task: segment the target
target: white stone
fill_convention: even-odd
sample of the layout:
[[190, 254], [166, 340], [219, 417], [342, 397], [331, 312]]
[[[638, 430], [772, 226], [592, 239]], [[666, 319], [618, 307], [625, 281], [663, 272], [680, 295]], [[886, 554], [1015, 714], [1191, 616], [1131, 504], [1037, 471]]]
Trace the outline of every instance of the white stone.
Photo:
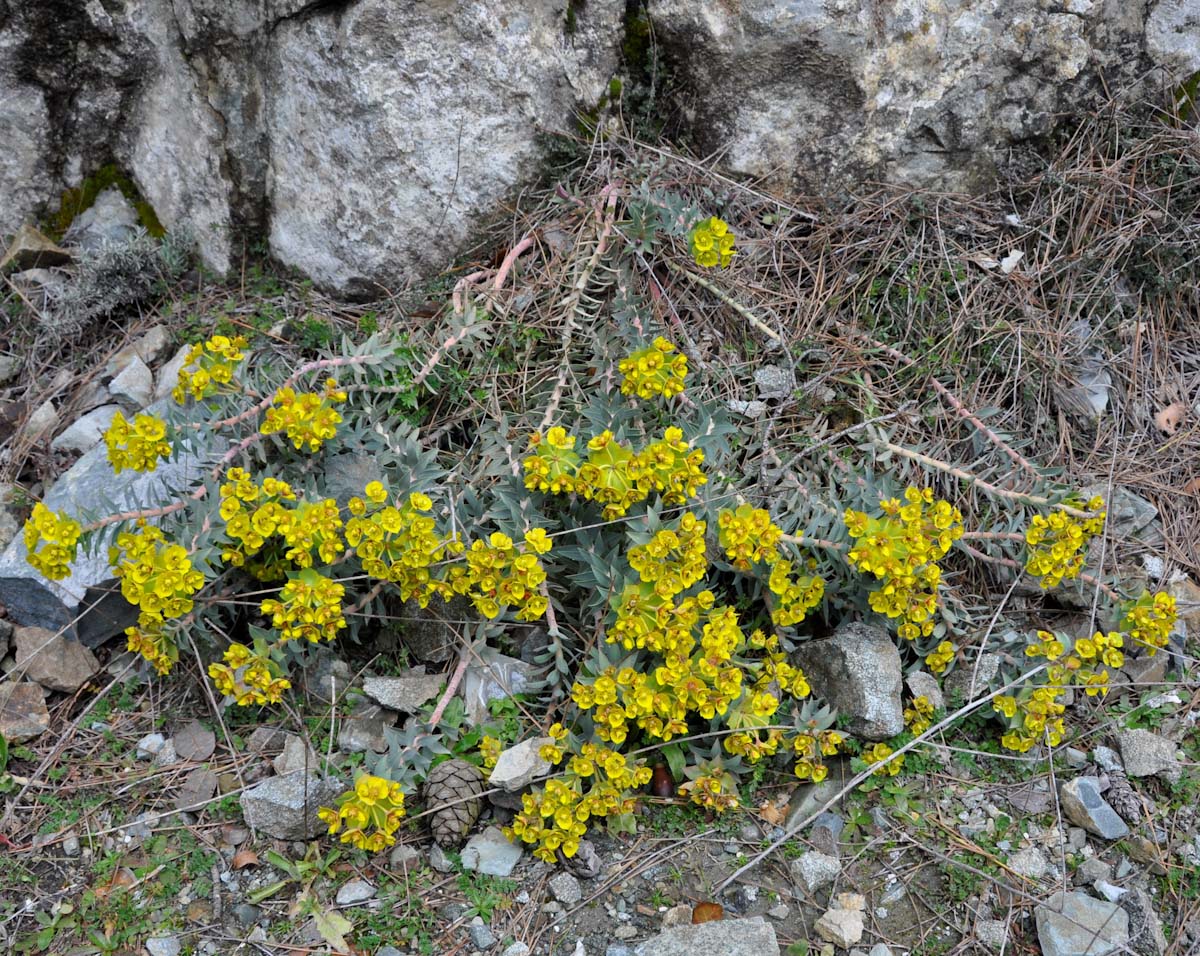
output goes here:
[[809, 851], [792, 861], [789, 866], [792, 880], [803, 893], [812, 895], [835, 881], [841, 872], [841, 864], [838, 859], [818, 851]]
[[48, 400], [35, 409], [21, 428], [19, 434], [23, 439], [35, 442], [45, 437], [56, 429], [59, 423], [59, 415], [52, 401]]
[[817, 921], [814, 928], [822, 939], [847, 950], [860, 941], [865, 929], [863, 912], [859, 910], [841, 909], [831, 909], [823, 914]]
[[488, 779], [489, 786], [500, 787], [508, 792], [516, 792], [526, 788], [535, 778], [547, 774], [553, 766], [539, 756], [538, 751], [543, 745], [554, 743], [553, 738], [546, 737], [528, 739], [502, 752]]
[[109, 384], [109, 392], [114, 398], [139, 410], [150, 404], [154, 398], [153, 374], [140, 357], [133, 355], [125, 367]]
[[159, 371], [154, 396], [156, 401], [164, 399], [169, 396], [178, 383], [179, 374], [185, 365], [191, 346], [185, 343], [176, 353]]
[[376, 890], [374, 886], [365, 880], [358, 879], [349, 882], [340, 887], [336, 895], [336, 903], [340, 906], [348, 906], [367, 901], [375, 896]]
[[119, 410], [119, 406], [109, 404], [90, 411], [71, 424], [52, 440], [51, 445], [52, 449], [80, 452], [85, 452], [100, 442]]

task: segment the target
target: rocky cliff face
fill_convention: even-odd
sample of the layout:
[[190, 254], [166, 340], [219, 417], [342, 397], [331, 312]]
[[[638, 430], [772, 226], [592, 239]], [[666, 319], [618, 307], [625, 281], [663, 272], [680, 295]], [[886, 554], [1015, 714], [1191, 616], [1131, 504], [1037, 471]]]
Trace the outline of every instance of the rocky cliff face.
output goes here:
[[[0, 0], [0, 235], [55, 206], [58, 192], [110, 162], [127, 171], [166, 227], [190, 232], [204, 260], [219, 271], [229, 267], [240, 238], [268, 237], [271, 253], [332, 289], [366, 295], [393, 288], [438, 269], [503, 202], [537, 177], [543, 157], [541, 132], [570, 129], [573, 109], [594, 106], [617, 67], [627, 4], [623, 1], [566, 0]], [[1046, 133], [1113, 91], [1144, 82], [1177, 81], [1200, 70], [1200, 0], [720, 0], [648, 0], [646, 10], [662, 60], [670, 69], [664, 108], [699, 148], [718, 152], [727, 170], [823, 193], [872, 180], [972, 189], [986, 183], [1012, 146]]]
[[272, 253], [329, 287], [350, 293], [376, 294], [444, 265], [477, 224], [539, 173], [543, 132], [570, 130], [576, 105], [596, 103], [616, 68], [624, 0], [589, 0], [567, 31], [565, 5], [555, 0], [454, 2], [441, 0], [5, 0], [0, 2], [0, 234], [12, 233], [23, 220], [52, 205], [58, 191], [112, 161], [127, 171], [166, 227], [188, 230], [210, 267], [228, 269], [236, 235], [269, 236]]
[[676, 76], [676, 104], [701, 152], [719, 152], [730, 171], [820, 193], [874, 181], [959, 189], [986, 186], [1012, 146], [1046, 134], [1107, 98], [1104, 91], [1129, 93], [1140, 81], [1147, 92], [1200, 70], [1200, 0], [1061, 0], [741, 0], [735, 3], [696, 3], [691, 0], [650, 0], [654, 24]]

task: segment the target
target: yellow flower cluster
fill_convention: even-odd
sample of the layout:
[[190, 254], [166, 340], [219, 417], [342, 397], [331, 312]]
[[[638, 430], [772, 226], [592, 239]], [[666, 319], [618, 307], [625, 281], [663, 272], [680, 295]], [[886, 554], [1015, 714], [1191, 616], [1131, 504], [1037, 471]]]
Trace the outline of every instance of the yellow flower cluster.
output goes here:
[[710, 268], [719, 266], [723, 268], [729, 265], [732, 258], [736, 253], [735, 247], [735, 238], [727, 223], [716, 216], [712, 216], [696, 225], [689, 233], [689, 241], [691, 253], [697, 264]]
[[559, 850], [568, 858], [575, 856], [590, 819], [632, 812], [636, 800], [627, 793], [630, 789], [647, 785], [653, 773], [641, 760], [633, 764], [622, 753], [591, 743], [584, 743], [570, 760], [562, 779], [549, 779], [543, 789], [522, 797], [522, 810], [504, 831], [510, 840], [517, 839], [537, 847], [532, 855], [549, 863], [555, 862]]
[[40, 501], [34, 507], [23, 529], [23, 539], [27, 552], [26, 561], [49, 580], [63, 580], [71, 575], [70, 565], [76, 555], [82, 530], [80, 524], [63, 512], [54, 513]]
[[280, 388], [274, 395], [272, 407], [268, 409], [260, 428], [260, 434], [269, 435], [283, 431], [297, 450], [305, 448], [312, 453], [318, 451], [324, 442], [333, 438], [336, 433], [336, 426], [342, 422], [342, 417], [333, 406], [346, 401], [347, 393], [337, 389], [335, 379], [326, 380], [324, 393], [298, 393], [291, 387]]
[[332, 641], [346, 625], [341, 603], [345, 590], [344, 586], [309, 567], [291, 576], [282, 588], [278, 599], [265, 599], [261, 605], [262, 614], [271, 617], [273, 627], [280, 629], [280, 641], [305, 640], [315, 644], [322, 639]]
[[644, 400], [659, 396], [669, 398], [683, 391], [688, 368], [686, 355], [680, 354], [673, 355], [676, 346], [660, 336], [648, 347], [635, 352], [618, 363], [618, 369], [624, 377], [621, 386], [622, 395], [635, 395]]
[[405, 815], [405, 796], [399, 784], [381, 777], [365, 774], [357, 779], [354, 789], [343, 793], [338, 799], [338, 808], [321, 807], [318, 811], [319, 818], [328, 825], [331, 836], [341, 833], [340, 841], [371, 853], [378, 852], [395, 843], [395, 835]]
[[[223, 550], [223, 558], [235, 566], [245, 566], [246, 559], [257, 555], [273, 536], [282, 539], [285, 549], [283, 557], [299, 568], [311, 568], [317, 559], [326, 564], [334, 562], [346, 550], [339, 534], [343, 524], [336, 501], [329, 499], [313, 502], [298, 502], [295, 493], [287, 482], [268, 477], [259, 486], [243, 468], [231, 468], [219, 491], [222, 499], [219, 513], [224, 520], [226, 535], [238, 545]], [[295, 503], [293, 507], [286, 506], [284, 502]]]
[[181, 545], [168, 543], [161, 529], [139, 522], [140, 532], [121, 532], [107, 554], [115, 577], [121, 581], [122, 594], [129, 603], [139, 608], [138, 625], [125, 630], [128, 649], [142, 655], [161, 674], [168, 673], [178, 655], [173, 643], [166, 636], [163, 629], [164, 621], [185, 615], [193, 609], [193, 597], [205, 584], [204, 574], [193, 567], [187, 549]]
[[876, 766], [874, 773], [881, 776], [896, 776], [902, 769], [905, 757], [902, 755], [894, 759], [889, 763], [884, 763], [893, 753], [892, 748], [885, 743], [879, 742], [864, 750], [862, 756], [866, 763], [870, 766]]
[[693, 804], [719, 813], [738, 808], [739, 802], [734, 778], [718, 766], [710, 765], [706, 767], [707, 771], [685, 782], [679, 789], [680, 795], [688, 797]]
[[914, 736], [918, 736], [931, 726], [934, 707], [927, 697], [922, 695], [913, 699], [910, 707], [906, 708], [903, 713], [903, 719], [908, 729]]
[[666, 599], [673, 597], [702, 579], [707, 571], [705, 534], [707, 525], [691, 512], [682, 515], [675, 529], [665, 528], [658, 531], [648, 543], [631, 548], [628, 554], [628, 564], [636, 571], [643, 582], [654, 585], [655, 592]]
[[430, 571], [450, 553], [461, 553], [462, 547], [454, 540], [444, 540], [436, 532], [434, 518], [428, 515], [433, 506], [431, 499], [423, 493], [413, 492], [400, 507], [386, 504], [389, 492], [378, 481], [367, 484], [364, 492], [366, 500], [356, 497], [350, 499], [348, 506], [353, 516], [346, 524], [346, 542], [356, 550], [365, 572], [376, 578], [397, 583], [402, 600], [416, 599], [422, 607], [426, 607], [431, 596], [439, 591], [440, 583]]
[[497, 739], [489, 735], [484, 735], [479, 742], [479, 750], [482, 763], [485, 770], [490, 770], [495, 767], [503, 748], [501, 742]]
[[575, 451], [576, 437], [569, 435], [560, 425], [549, 429], [544, 437], [539, 433], [534, 433], [530, 438], [530, 449], [534, 452], [523, 460], [526, 489], [555, 494], [569, 494], [575, 490], [575, 475], [580, 463], [580, 457]]
[[560, 494], [576, 493], [603, 506], [603, 516], [607, 521], [623, 516], [630, 507], [657, 492], [665, 504], [681, 504], [697, 494], [698, 488], [708, 481], [702, 469], [704, 453], [683, 440], [683, 430], [668, 426], [662, 439], [648, 445], [639, 452], [621, 444], [608, 429], [588, 441], [586, 459], [581, 459], [574, 449], [576, 439], [557, 427], [549, 430], [544, 438], [536, 432], [531, 438], [531, 453], [523, 462], [526, 488]]
[[801, 622], [810, 610], [819, 604], [824, 593], [824, 580], [817, 575], [808, 574], [792, 577], [793, 565], [791, 561], [777, 560], [773, 565], [767, 586], [778, 599], [771, 613], [773, 623], [781, 627], [791, 627]]
[[1165, 592], [1158, 592], [1153, 595], [1145, 591], [1141, 596], [1123, 606], [1123, 616], [1119, 626], [1121, 631], [1127, 633], [1133, 642], [1147, 648], [1148, 656], [1154, 656], [1158, 650], [1167, 647], [1170, 634], [1176, 625], [1177, 617], [1176, 598]]
[[793, 739], [792, 744], [796, 759], [794, 773], [799, 780], [819, 783], [827, 777], [828, 769], [822, 758], [838, 754], [845, 739], [841, 733], [833, 730], [826, 730], [815, 733], [800, 733]]
[[203, 573], [193, 568], [187, 548], [168, 542], [160, 528], [141, 524], [139, 533], [125, 532], [118, 534], [115, 545], [109, 549], [109, 562], [116, 578], [121, 581], [122, 594], [129, 603], [140, 608], [139, 621], [144, 627], [151, 622], [181, 617], [193, 609], [192, 596], [202, 588], [205, 582]]
[[159, 460], [168, 458], [171, 452], [171, 444], [165, 440], [167, 423], [150, 414], [136, 414], [132, 426], [118, 410], [104, 436], [108, 460], [117, 475], [126, 467], [138, 472], [151, 472], [155, 470]]
[[1066, 706], [1061, 702], [1062, 689], [1049, 686], [1032, 687], [1026, 686], [1018, 697], [1003, 695], [993, 700], [993, 709], [1008, 719], [1009, 730], [1001, 737], [1001, 744], [1006, 748], [1023, 754], [1044, 739], [1051, 746], [1056, 746], [1062, 741], [1065, 731], [1062, 715]]
[[932, 490], [910, 487], [905, 490], [903, 503], [894, 498], [881, 501], [881, 516], [874, 517], [849, 509], [844, 512], [844, 523], [855, 542], [848, 554], [851, 563], [860, 570], [874, 575], [882, 584], [869, 594], [869, 604], [875, 612], [901, 621], [897, 633], [903, 638], [911, 640], [932, 634], [937, 606], [937, 590], [941, 574], [937, 563], [963, 533], [962, 514], [945, 500], [934, 500]]
[[549, 549], [550, 542], [541, 528], [526, 535], [527, 552], [519, 552], [510, 537], [500, 532], [491, 533], [487, 542], [475, 540], [465, 552], [465, 566], [458, 564], [449, 566], [445, 576], [443, 593], [465, 596], [482, 615], [492, 620], [509, 608], [516, 609], [515, 618], [520, 621], [535, 621], [545, 613], [548, 601], [538, 590], [548, 576], [537, 556], [539, 548]]
[[127, 628], [125, 632], [128, 650], [141, 656], [152, 665], [157, 673], [161, 675], [168, 674], [179, 656], [177, 647], [166, 633], [163, 622], [150, 620], [145, 625]]
[[281, 702], [284, 691], [291, 687], [290, 681], [283, 677], [281, 668], [267, 653], [259, 654], [239, 643], [233, 643], [224, 653], [224, 663], [215, 662], [209, 665], [208, 673], [220, 693], [231, 699], [239, 706], [274, 704]]
[[743, 572], [759, 561], [772, 564], [780, 557], [777, 548], [783, 531], [772, 522], [769, 513], [764, 509], [756, 509], [749, 504], [743, 503], [735, 510], [721, 510], [718, 516], [719, 542], [734, 567]]
[[932, 673], [939, 675], [945, 671], [956, 655], [956, 649], [950, 641], [941, 641], [936, 649], [925, 657], [925, 662]]
[[242, 336], [232, 338], [222, 335], [216, 335], [205, 342], [191, 346], [172, 394], [176, 402], [182, 404], [190, 397], [200, 400], [215, 394], [231, 383], [235, 366], [244, 359], [248, 341]]
[[1027, 549], [1025, 567], [1030, 574], [1040, 579], [1040, 586], [1045, 589], [1057, 586], [1062, 580], [1075, 578], [1083, 568], [1088, 542], [1103, 531], [1106, 516], [1103, 499], [1097, 495], [1086, 502], [1086, 509], [1094, 513], [1091, 518], [1077, 519], [1063, 511], [1056, 511], [1048, 516], [1035, 515], [1025, 534]]

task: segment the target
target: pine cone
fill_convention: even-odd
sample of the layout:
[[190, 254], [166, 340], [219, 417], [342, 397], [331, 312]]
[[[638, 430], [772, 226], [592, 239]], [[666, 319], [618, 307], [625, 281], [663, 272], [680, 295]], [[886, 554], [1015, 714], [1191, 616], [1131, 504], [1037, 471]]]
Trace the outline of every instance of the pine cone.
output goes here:
[[457, 847], [478, 818], [482, 808], [480, 796], [484, 788], [483, 776], [475, 766], [460, 758], [455, 758], [437, 765], [429, 773], [426, 779], [424, 793], [426, 807], [432, 810], [431, 827], [435, 841], [442, 847]]

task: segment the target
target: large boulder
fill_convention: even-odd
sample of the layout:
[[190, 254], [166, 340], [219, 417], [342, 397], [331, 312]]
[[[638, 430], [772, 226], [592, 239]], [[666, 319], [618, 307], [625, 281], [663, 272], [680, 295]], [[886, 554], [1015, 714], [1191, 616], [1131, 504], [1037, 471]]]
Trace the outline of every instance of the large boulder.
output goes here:
[[840, 626], [832, 637], [802, 644], [796, 653], [796, 658], [815, 694], [829, 702], [848, 720], [847, 729], [856, 736], [875, 741], [884, 740], [903, 732], [902, 677], [900, 656], [893, 639], [886, 630], [860, 622], [850, 622]]
[[224, 272], [231, 262], [235, 233], [269, 234], [272, 253], [328, 287], [347, 293], [377, 293], [439, 269], [502, 204], [541, 174], [545, 132], [570, 130], [576, 108], [594, 108], [618, 62], [624, 1], [590, 0], [567, 11], [563, 0], [486, 0], [465, 6], [443, 0], [401, 5], [388, 0], [257, 0], [130, 0], [123, 4], [47, 4], [39, 0], [6, 0], [0, 9], [0, 127], [7, 134], [0, 162], [0, 235], [13, 232], [28, 218], [46, 212], [62, 187], [79, 185], [103, 163], [113, 162], [128, 175], [166, 228], [189, 233], [207, 265]]
[[1041, 0], [909, 0], [868, 4], [843, 0], [743, 0], [739, 3], [698, 3], [693, 0], [651, 0], [648, 7], [656, 41], [673, 79], [676, 115], [702, 155], [718, 155], [727, 170], [821, 193], [874, 180], [954, 188], [985, 186], [1013, 146], [1041, 137], [1107, 99], [1110, 91], [1128, 91], [1141, 77], [1163, 73], [1179, 81], [1200, 69], [1200, 4], [1195, 0], [1156, 0], [1135, 4], [1119, 0], [1073, 0], [1049, 5]]

